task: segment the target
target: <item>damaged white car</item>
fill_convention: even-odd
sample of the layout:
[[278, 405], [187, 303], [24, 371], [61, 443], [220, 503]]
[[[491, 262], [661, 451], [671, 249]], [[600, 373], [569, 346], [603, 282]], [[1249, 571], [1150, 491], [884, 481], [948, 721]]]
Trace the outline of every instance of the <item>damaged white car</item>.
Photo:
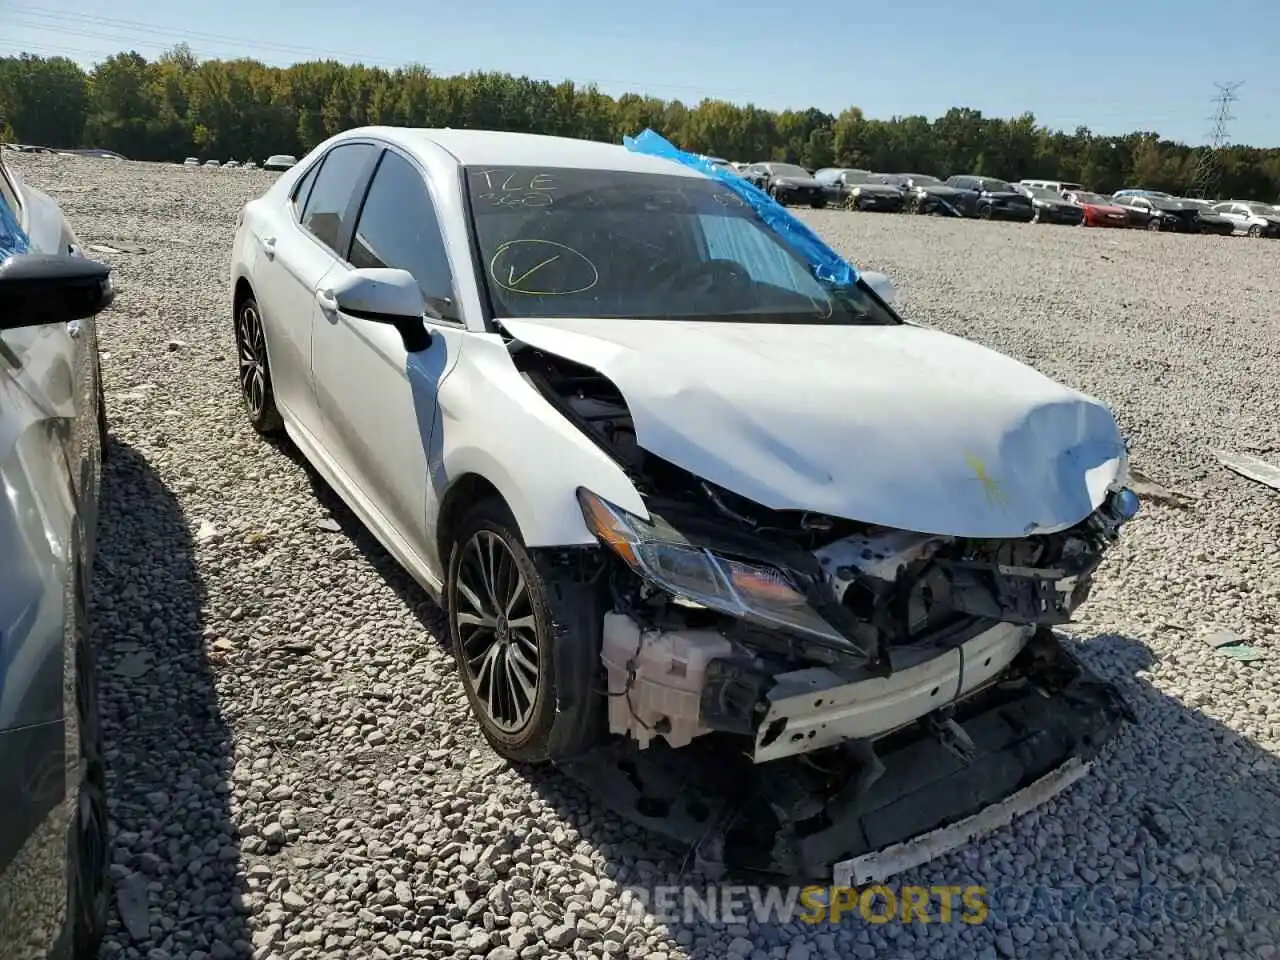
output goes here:
[[1092, 757], [1126, 715], [1123, 703], [1061, 648], [1052, 633], [1088, 595], [1092, 573], [1138, 502], [1127, 486], [1127, 448], [1107, 407], [1001, 354], [899, 318], [884, 277], [832, 276], [833, 253], [740, 178], [714, 175], [693, 159], [560, 138], [476, 131], [359, 128], [321, 144], [241, 212], [230, 279], [244, 404], [256, 429], [285, 432], [390, 552], [446, 607], [464, 688], [485, 735], [500, 755], [519, 761], [559, 760], [631, 816], [699, 846], [700, 858], [813, 876], [971, 817]]

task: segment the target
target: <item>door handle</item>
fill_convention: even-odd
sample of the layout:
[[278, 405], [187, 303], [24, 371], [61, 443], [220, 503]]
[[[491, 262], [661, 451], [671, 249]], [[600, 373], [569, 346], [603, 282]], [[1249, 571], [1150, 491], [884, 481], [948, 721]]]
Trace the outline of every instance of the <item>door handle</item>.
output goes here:
[[318, 303], [322, 309], [328, 312], [336, 312], [338, 309], [338, 304], [336, 299], [331, 290], [317, 290], [315, 297]]
[[262, 237], [261, 242], [265, 254], [268, 259], [273, 259], [275, 254], [276, 237]]

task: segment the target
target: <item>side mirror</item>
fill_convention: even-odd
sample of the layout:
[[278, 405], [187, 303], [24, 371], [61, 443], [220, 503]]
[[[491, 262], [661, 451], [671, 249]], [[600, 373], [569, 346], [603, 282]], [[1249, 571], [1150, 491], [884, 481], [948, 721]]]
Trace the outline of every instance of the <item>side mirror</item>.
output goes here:
[[427, 348], [432, 339], [424, 324], [424, 300], [417, 281], [407, 270], [391, 268], [369, 268], [350, 271], [321, 295], [323, 305], [329, 299], [328, 305], [349, 316], [395, 327], [400, 334], [407, 352], [417, 352]]
[[896, 298], [896, 290], [895, 286], [888, 276], [880, 272], [862, 271], [860, 276], [864, 283], [874, 291], [885, 303], [893, 304]]
[[114, 290], [109, 281], [110, 268], [102, 263], [75, 256], [25, 253], [12, 255], [0, 263], [0, 330], [21, 328], [54, 323], [65, 323], [94, 316], [109, 306], [114, 298]]

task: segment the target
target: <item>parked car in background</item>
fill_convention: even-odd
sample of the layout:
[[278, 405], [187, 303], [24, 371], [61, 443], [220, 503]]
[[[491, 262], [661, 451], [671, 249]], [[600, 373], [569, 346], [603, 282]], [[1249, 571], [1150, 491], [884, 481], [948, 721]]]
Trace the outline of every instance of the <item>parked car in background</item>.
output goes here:
[[220, 162], [215, 159], [209, 159], [204, 162], [203, 166], [207, 168], [220, 168]]
[[816, 208], [824, 207], [827, 202], [827, 194], [823, 187], [810, 172], [797, 165], [777, 162], [763, 162], [749, 165], [743, 172], [743, 177], [784, 205], [803, 204]]
[[1029, 187], [1019, 183], [1013, 188], [1031, 200], [1033, 207], [1032, 222], [1039, 222], [1078, 225], [1083, 222], [1084, 214], [1082, 208], [1067, 199], [1060, 193], [1045, 187]]
[[1070, 191], [1064, 195], [1065, 199], [1080, 206], [1083, 213], [1082, 226], [1125, 228], [1130, 225], [1128, 212], [1109, 196], [1083, 191]]
[[964, 198], [965, 191], [947, 184], [934, 176], [918, 174], [900, 174], [892, 176], [902, 178], [899, 189], [904, 191], [904, 209], [914, 214], [938, 214], [959, 217], [963, 215], [961, 202]]
[[[807, 876], [972, 815], [1092, 759], [1129, 715], [1116, 690], [1077, 661], [1052, 633], [1086, 600], [1093, 574], [1139, 504], [1128, 484], [1128, 451], [1113, 414], [1100, 402], [976, 343], [904, 321], [847, 262], [760, 216], [756, 193], [711, 177], [680, 153], [518, 133], [373, 127], [349, 130], [321, 144], [240, 213], [234, 235], [228, 307], [240, 358], [242, 406], [253, 428], [287, 435], [381, 543], [445, 609], [460, 681], [479, 727], [496, 753], [518, 762], [575, 758], [614, 737], [681, 750], [696, 740], [760, 783], [724, 816], [691, 825], [718, 850], [744, 823], [757, 825], [793, 876]], [[870, 842], [864, 820], [897, 802], [912, 814], [881, 819]], [[883, 774], [866, 803], [855, 787], [869, 764]], [[929, 777], [927, 810], [917, 802], [921, 777]]]
[[1252, 201], [1225, 201], [1217, 204], [1211, 208], [1214, 212], [1233, 223], [1233, 232], [1253, 237], [1280, 238], [1280, 210], [1263, 203]]
[[224, 169], [234, 169], [240, 167], [239, 161], [234, 159], [230, 159], [223, 165]]
[[853, 210], [896, 212], [902, 209], [904, 198], [902, 191], [895, 186], [884, 183], [880, 176], [867, 171], [849, 168], [829, 168], [815, 172], [814, 176], [827, 190], [828, 200]]
[[1115, 201], [1129, 213], [1131, 225], [1157, 231], [1167, 231], [1193, 233], [1200, 232], [1200, 210], [1194, 203], [1165, 196], [1140, 196], [1131, 193], [1115, 196]]
[[199, 166], [200, 162], [198, 158], [194, 157], [187, 157], [183, 162], [183, 166], [194, 167]]
[[1120, 190], [1115, 191], [1112, 195], [1117, 198], [1126, 197], [1149, 197], [1173, 199], [1171, 194], [1162, 191], [1150, 190], [1139, 188], [1125, 188]]
[[1017, 191], [1011, 184], [999, 179], [974, 175], [955, 175], [947, 179], [946, 184], [959, 192], [957, 205], [965, 216], [986, 219], [1002, 219], [1029, 222], [1034, 218], [1034, 207], [1030, 198]]
[[282, 171], [290, 169], [297, 163], [297, 158], [292, 155], [282, 154], [276, 154], [270, 156], [262, 163], [263, 170]]
[[1056, 195], [1083, 190], [1083, 185], [1067, 181], [1045, 180], [1032, 180], [1024, 179], [1018, 182], [1020, 186], [1036, 189], [1048, 190]]
[[1212, 206], [1206, 201], [1189, 201], [1196, 205], [1198, 217], [1198, 232], [1219, 235], [1229, 236], [1236, 233], [1236, 222], [1214, 210]]
[[0, 927], [4, 956], [94, 960], [105, 924], [110, 860], [102, 742], [93, 653], [86, 620], [96, 539], [101, 463], [106, 427], [94, 316], [112, 301], [108, 268], [81, 256], [77, 238], [52, 198], [12, 178], [0, 162]]

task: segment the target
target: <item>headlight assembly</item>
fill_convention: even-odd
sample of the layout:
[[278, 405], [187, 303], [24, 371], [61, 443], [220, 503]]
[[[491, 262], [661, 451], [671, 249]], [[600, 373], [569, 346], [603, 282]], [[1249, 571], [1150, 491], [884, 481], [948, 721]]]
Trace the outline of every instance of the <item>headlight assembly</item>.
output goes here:
[[582, 487], [576, 492], [587, 525], [597, 539], [628, 565], [638, 576], [673, 596], [725, 614], [776, 628], [782, 628], [845, 644], [847, 640], [815, 611], [791, 575], [783, 569], [731, 559], [684, 540], [676, 531], [647, 522], [605, 501]]

